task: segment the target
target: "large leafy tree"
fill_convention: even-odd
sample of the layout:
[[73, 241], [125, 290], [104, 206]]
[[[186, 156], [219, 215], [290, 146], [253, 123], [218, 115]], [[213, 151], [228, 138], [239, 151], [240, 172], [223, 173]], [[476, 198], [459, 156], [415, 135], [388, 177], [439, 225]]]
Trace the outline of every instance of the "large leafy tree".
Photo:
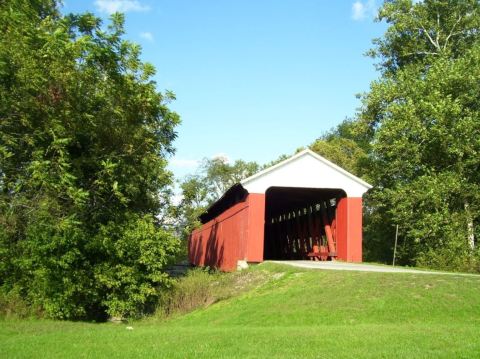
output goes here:
[[60, 15], [55, 1], [43, 0], [0, 1], [0, 285], [4, 291], [16, 291], [28, 302], [39, 307], [53, 318], [80, 318], [107, 315], [124, 316], [140, 314], [157, 296], [159, 290], [169, 281], [162, 269], [179, 244], [174, 236], [162, 228], [159, 216], [167, 204], [171, 174], [165, 170], [167, 156], [173, 152], [172, 143], [179, 117], [166, 106], [174, 94], [158, 92], [152, 78], [154, 67], [139, 60], [140, 47], [123, 39], [123, 15], [114, 14], [108, 27], [92, 14]]
[[415, 3], [409, 0], [385, 1], [378, 18], [390, 24], [384, 37], [375, 41], [376, 45], [370, 54], [378, 59], [382, 77], [373, 83], [369, 93], [364, 96], [357, 127], [370, 137], [372, 148], [370, 155], [373, 164], [372, 175], [376, 187], [368, 199], [374, 210], [368, 222], [367, 249], [373, 254], [376, 247], [381, 247], [386, 235], [393, 240], [393, 224], [399, 224], [402, 241], [399, 254], [404, 263], [419, 264], [446, 268], [471, 269], [478, 265], [475, 260], [480, 218], [479, 176], [480, 160], [480, 102], [478, 98], [480, 71], [480, 5], [478, 1], [462, 0], [427, 0]]

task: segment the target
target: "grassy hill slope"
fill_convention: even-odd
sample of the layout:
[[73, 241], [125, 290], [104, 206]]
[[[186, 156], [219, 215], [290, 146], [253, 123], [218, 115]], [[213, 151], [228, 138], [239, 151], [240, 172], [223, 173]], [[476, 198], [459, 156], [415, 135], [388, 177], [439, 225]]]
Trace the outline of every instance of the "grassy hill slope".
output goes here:
[[271, 279], [265, 284], [241, 295], [166, 321], [147, 320], [131, 323], [133, 330], [126, 330], [127, 325], [40, 321], [0, 321], [0, 357], [101, 357], [218, 358], [320, 358], [324, 357], [347, 358], [480, 358], [480, 277], [469, 277], [434, 275], [303, 270], [295, 268], [267, 263], [254, 267], [251, 271], [266, 271]]

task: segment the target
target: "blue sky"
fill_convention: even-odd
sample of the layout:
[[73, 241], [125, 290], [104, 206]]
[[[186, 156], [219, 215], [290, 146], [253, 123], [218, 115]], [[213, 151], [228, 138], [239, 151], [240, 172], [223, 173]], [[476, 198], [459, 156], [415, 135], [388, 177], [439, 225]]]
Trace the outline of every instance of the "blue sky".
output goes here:
[[372, 60], [362, 55], [371, 47], [371, 40], [384, 32], [385, 24], [373, 22], [374, 13], [380, 2], [371, 0], [178, 0], [64, 0], [64, 12], [78, 12], [89, 11], [107, 19], [112, 11], [126, 12], [126, 38], [141, 44], [143, 49], [142, 59], [155, 65], [157, 72], [156, 79], [159, 90], [171, 89], [178, 98], [170, 107], [180, 114], [182, 121], [175, 144], [177, 151], [169, 167], [178, 178], [194, 170], [199, 160], [221, 154], [232, 160], [241, 159], [263, 163], [268, 162], [283, 154], [290, 154], [298, 147], [307, 145], [347, 117], [352, 117], [360, 103], [355, 94], [367, 91], [371, 81], [377, 77]]

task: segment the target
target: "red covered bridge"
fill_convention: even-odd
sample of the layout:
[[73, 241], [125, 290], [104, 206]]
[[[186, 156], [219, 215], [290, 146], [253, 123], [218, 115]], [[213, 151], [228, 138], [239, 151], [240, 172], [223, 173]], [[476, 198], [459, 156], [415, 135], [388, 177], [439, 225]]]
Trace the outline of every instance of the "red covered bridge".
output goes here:
[[189, 260], [193, 265], [215, 267], [227, 271], [235, 270], [239, 265], [271, 259], [285, 260], [294, 259], [326, 260], [337, 259], [354, 262], [362, 262], [362, 195], [372, 186], [310, 150], [305, 150], [287, 159], [258, 173], [233, 186], [201, 216], [202, 226], [191, 233], [189, 240]]

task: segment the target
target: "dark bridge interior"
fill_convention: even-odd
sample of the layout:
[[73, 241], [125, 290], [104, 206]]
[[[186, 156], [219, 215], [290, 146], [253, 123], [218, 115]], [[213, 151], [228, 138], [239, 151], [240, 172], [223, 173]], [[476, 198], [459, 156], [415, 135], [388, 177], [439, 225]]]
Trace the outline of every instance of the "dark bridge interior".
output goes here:
[[277, 259], [281, 260], [300, 259], [325, 260], [336, 257], [336, 207], [339, 199], [346, 196], [345, 192], [339, 189], [296, 188], [283, 187], [271, 187], [266, 192], [265, 221], [264, 259]]

